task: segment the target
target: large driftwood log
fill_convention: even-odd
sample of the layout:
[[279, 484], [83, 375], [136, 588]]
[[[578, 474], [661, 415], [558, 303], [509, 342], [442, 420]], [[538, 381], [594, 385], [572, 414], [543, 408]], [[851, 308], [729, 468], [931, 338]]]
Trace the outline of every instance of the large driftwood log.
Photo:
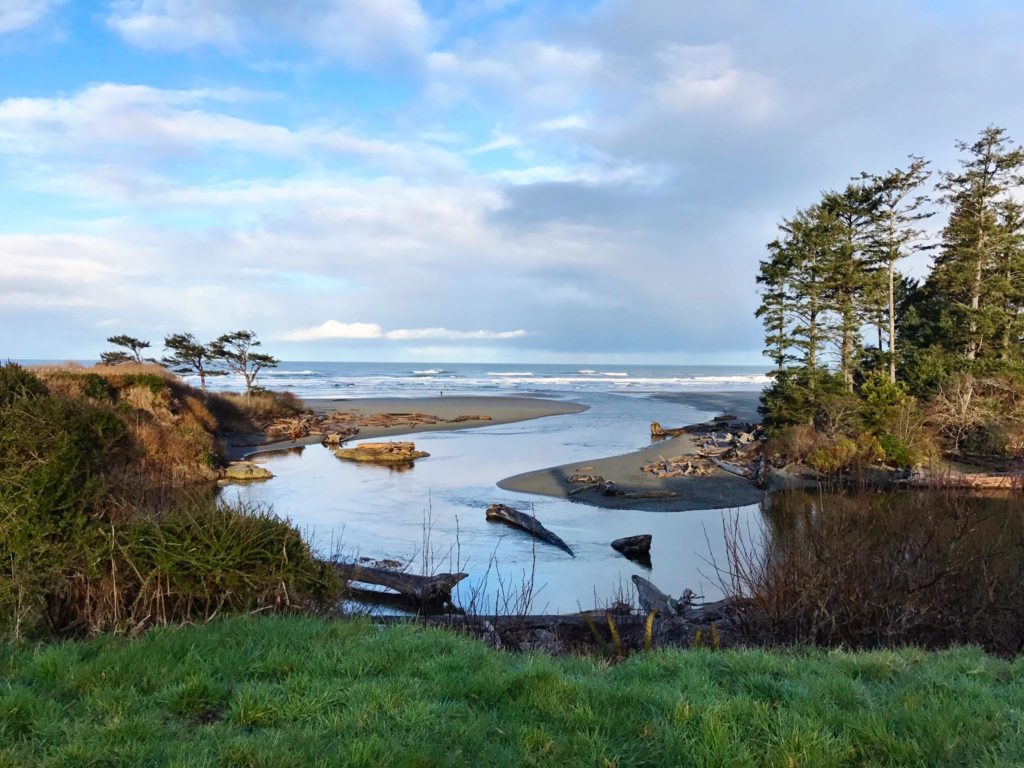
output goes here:
[[574, 557], [574, 553], [570, 546], [555, 534], [543, 526], [534, 516], [526, 514], [502, 504], [490, 504], [486, 510], [486, 520], [500, 522], [522, 529], [537, 538], [558, 547]]
[[348, 563], [331, 563], [335, 569], [344, 580], [376, 585], [388, 588], [410, 599], [420, 602], [450, 602], [452, 589], [461, 581], [469, 576], [465, 573], [444, 573], [431, 576], [423, 576]]
[[640, 606], [647, 613], [655, 612], [663, 615], [674, 616], [678, 614], [676, 601], [668, 595], [659, 590], [654, 584], [640, 576], [634, 574], [631, 578], [637, 590]]
[[748, 479], [750, 479], [750, 474], [749, 470], [738, 465], [722, 461], [715, 457], [709, 457], [707, 459], [720, 469], [728, 473]]

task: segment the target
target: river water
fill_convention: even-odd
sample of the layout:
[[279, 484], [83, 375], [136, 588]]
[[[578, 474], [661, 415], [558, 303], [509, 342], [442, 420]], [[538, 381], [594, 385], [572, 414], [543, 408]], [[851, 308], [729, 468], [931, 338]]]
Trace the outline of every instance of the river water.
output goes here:
[[[649, 423], [680, 424], [704, 420], [715, 414], [672, 402], [612, 392], [580, 391], [558, 395], [589, 406], [586, 412], [476, 429], [416, 435], [416, 447], [432, 454], [406, 470], [341, 461], [321, 445], [262, 457], [276, 478], [264, 483], [226, 487], [224, 498], [268, 506], [297, 525], [320, 554], [411, 561], [411, 572], [465, 571], [471, 576], [457, 589], [456, 600], [487, 612], [514, 608], [510, 603], [532, 582], [532, 613], [568, 612], [606, 604], [632, 589], [630, 575], [641, 574], [674, 596], [689, 588], [711, 600], [721, 595], [713, 562], [724, 558], [724, 527], [738, 518], [741, 525], [758, 525], [761, 513], [757, 505], [733, 509], [677, 512], [610, 511], [581, 503], [500, 490], [495, 483], [510, 475], [564, 463], [588, 461], [649, 446]], [[574, 549], [574, 558], [519, 531], [484, 520], [486, 506], [497, 501], [532, 513]], [[624, 558], [608, 546], [614, 538], [646, 533], [653, 535], [650, 570]]]

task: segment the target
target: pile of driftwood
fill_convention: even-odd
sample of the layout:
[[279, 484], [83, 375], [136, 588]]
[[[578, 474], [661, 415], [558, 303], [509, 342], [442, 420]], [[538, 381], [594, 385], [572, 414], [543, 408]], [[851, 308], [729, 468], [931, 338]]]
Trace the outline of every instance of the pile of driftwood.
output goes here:
[[659, 456], [659, 461], [648, 463], [642, 467], [642, 471], [651, 474], [660, 479], [687, 477], [699, 477], [713, 474], [713, 467], [708, 460], [698, 455], [681, 455], [667, 459]]
[[351, 411], [337, 411], [325, 415], [308, 413], [292, 417], [276, 419], [266, 427], [266, 434], [270, 440], [300, 439], [310, 436], [323, 436], [323, 442], [329, 445], [338, 445], [346, 440], [359, 434], [362, 428], [390, 429], [395, 428], [405, 428], [414, 429], [419, 426], [429, 426], [470, 422], [487, 422], [493, 419], [489, 415], [460, 415], [450, 419], [418, 412], [404, 412], [361, 414]]

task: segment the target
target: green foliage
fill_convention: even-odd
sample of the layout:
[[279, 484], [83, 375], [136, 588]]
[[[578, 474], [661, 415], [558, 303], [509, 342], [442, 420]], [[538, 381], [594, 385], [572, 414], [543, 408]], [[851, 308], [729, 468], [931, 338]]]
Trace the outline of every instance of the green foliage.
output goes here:
[[[205, 618], [226, 610], [280, 610], [329, 602], [340, 588], [336, 575], [314, 558], [296, 529], [267, 512], [219, 505], [210, 491], [156, 495], [142, 471], [142, 462], [153, 460], [127, 426], [120, 408], [128, 408], [131, 423], [140, 425], [139, 439], [156, 438], [156, 451], [168, 450], [168, 433], [156, 431], [125, 403], [116, 404], [88, 396], [97, 387], [91, 377], [56, 377], [60, 385], [85, 383], [83, 397], [52, 393], [31, 373], [9, 364], [0, 368], [0, 568], [0, 631], [16, 635], [134, 629], [149, 624]], [[182, 435], [177, 448], [213, 464], [210, 435], [179, 415], [173, 425]], [[163, 393], [170, 384], [161, 375], [133, 374], [111, 376], [118, 386]]]
[[[958, 416], [943, 394], [962, 374], [991, 378], [1017, 374], [1024, 365], [1024, 206], [1017, 201], [1024, 186], [1024, 149], [1014, 145], [1002, 128], [988, 127], [972, 143], [958, 142], [962, 157], [958, 170], [943, 173], [937, 186], [950, 210], [933, 269], [922, 284], [898, 274], [897, 264], [909, 255], [933, 249], [919, 224], [933, 214], [921, 190], [931, 175], [925, 159], [912, 156], [907, 167], [879, 175], [865, 173], [841, 192], [825, 192], [818, 201], [780, 223], [778, 238], [769, 244], [758, 274], [762, 300], [756, 314], [765, 324], [765, 354], [775, 362], [776, 383], [765, 392], [761, 411], [772, 428], [812, 423], [833, 439], [853, 436], [860, 424], [887, 441], [892, 462], [922, 456], [928, 441], [904, 434], [907, 424], [893, 425], [908, 416], [905, 397], [925, 399], [924, 410], [940, 410], [939, 431], [955, 452], [963, 445], [992, 455], [1012, 454], [1020, 442], [1016, 425], [1003, 430]], [[858, 390], [859, 406], [828, 385], [819, 371], [832, 365], [849, 391]], [[830, 446], [818, 456], [824, 466], [843, 461]]]
[[1003, 766], [1024, 762], [1019, 713], [1024, 702], [1024, 668], [969, 648], [929, 654], [916, 649], [888, 652], [723, 650], [719, 652], [664, 650], [635, 655], [612, 666], [600, 660], [501, 653], [471, 638], [409, 624], [379, 627], [365, 621], [329, 621], [300, 617], [245, 617], [188, 627], [160, 629], [132, 638], [0, 648], [0, 759], [15, 765], [248, 766], [509, 766], [542, 765], [633, 768], [676, 765], [827, 767], [852, 765]]
[[888, 464], [898, 467], [911, 467], [919, 464], [922, 458], [919, 453], [905, 443], [898, 437], [884, 431], [877, 439], [884, 454], [884, 459]]
[[143, 358], [143, 351], [151, 346], [149, 342], [124, 334], [108, 337], [107, 342], [121, 349], [101, 353], [100, 362], [106, 365], [118, 365], [128, 363], [144, 363], [153, 361]]
[[880, 461], [884, 458], [884, 450], [875, 436], [869, 433], [862, 433], [857, 439], [841, 436], [818, 448], [808, 457], [807, 462], [810, 466], [820, 472], [831, 475], [864, 468]]
[[842, 395], [846, 390], [842, 378], [821, 369], [788, 369], [776, 374], [774, 382], [762, 394], [759, 410], [769, 427], [775, 429], [798, 424], [812, 425], [828, 398]]
[[242, 376], [246, 384], [246, 392], [251, 394], [259, 373], [263, 368], [275, 368], [280, 361], [270, 355], [257, 351], [262, 343], [255, 332], [250, 330], [241, 330], [219, 336], [209, 347], [210, 354], [224, 363], [228, 370]]
[[179, 333], [165, 336], [164, 346], [170, 353], [163, 358], [163, 364], [176, 373], [183, 374], [194, 374], [200, 377], [201, 387], [205, 390], [207, 377], [223, 375], [227, 372], [216, 367], [219, 361], [218, 355], [212, 344], [204, 344], [198, 341], [192, 333]]
[[84, 394], [92, 399], [105, 401], [112, 399], [113, 393], [113, 389], [103, 377], [93, 373], [88, 373], [84, 375]]

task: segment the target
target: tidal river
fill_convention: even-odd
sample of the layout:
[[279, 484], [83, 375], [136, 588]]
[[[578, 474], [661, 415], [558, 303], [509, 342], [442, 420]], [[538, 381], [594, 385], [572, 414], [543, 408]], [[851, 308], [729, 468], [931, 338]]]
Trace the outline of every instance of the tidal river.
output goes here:
[[[631, 592], [631, 574], [639, 573], [675, 596], [687, 588], [710, 599], [722, 596], [713, 562], [724, 563], [725, 526], [737, 520], [742, 527], [758, 528], [762, 513], [757, 505], [730, 509], [676, 512], [605, 510], [581, 503], [500, 490], [495, 483], [510, 475], [569, 462], [580, 462], [632, 451], [650, 445], [649, 422], [673, 425], [703, 421], [715, 415], [689, 406], [643, 397], [601, 393], [575, 393], [571, 399], [589, 406], [589, 411], [493, 427], [415, 435], [416, 446], [431, 454], [406, 470], [344, 462], [320, 445], [263, 456], [275, 478], [264, 483], [224, 488], [224, 498], [268, 506], [297, 525], [321, 555], [411, 561], [411, 572], [463, 571], [470, 574], [455, 596], [466, 608], [473, 599], [481, 612], [512, 610], [524, 587], [532, 594], [531, 613], [558, 613], [605, 605]], [[485, 521], [484, 508], [497, 501], [530, 512], [573, 547], [576, 558], [516, 530]], [[608, 546], [614, 538], [646, 533], [653, 534], [650, 570], [624, 558]]]

